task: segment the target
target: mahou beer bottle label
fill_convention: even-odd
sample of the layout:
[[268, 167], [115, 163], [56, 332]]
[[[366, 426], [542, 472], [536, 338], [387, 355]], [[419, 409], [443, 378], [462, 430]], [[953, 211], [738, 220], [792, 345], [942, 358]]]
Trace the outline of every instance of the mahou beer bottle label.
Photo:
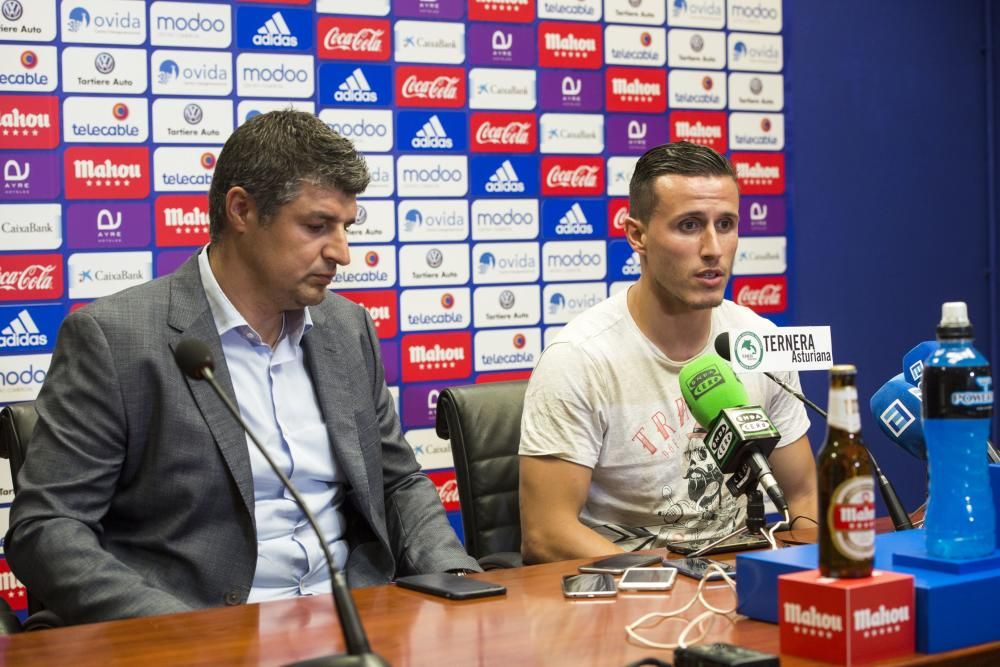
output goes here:
[[866, 475], [847, 479], [836, 487], [832, 495], [827, 520], [831, 530], [832, 543], [837, 551], [847, 558], [858, 560], [870, 559], [874, 556], [875, 526], [874, 482], [871, 476]]
[[829, 398], [829, 407], [828, 422], [829, 426], [835, 427], [850, 433], [859, 433], [861, 429], [861, 421], [858, 403], [857, 387], [852, 386], [831, 388]]

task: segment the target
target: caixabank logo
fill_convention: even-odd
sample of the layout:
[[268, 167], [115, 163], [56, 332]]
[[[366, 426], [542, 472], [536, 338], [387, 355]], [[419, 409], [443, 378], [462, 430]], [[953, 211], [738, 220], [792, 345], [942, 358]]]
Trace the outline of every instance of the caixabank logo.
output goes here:
[[537, 60], [536, 43], [534, 29], [530, 26], [474, 23], [469, 25], [469, 64], [474, 65], [509, 67], [532, 67]]
[[63, 110], [63, 134], [65, 142], [108, 143], [143, 143], [148, 140], [149, 128], [149, 117], [148, 100], [143, 98], [76, 97], [70, 97], [65, 100]]
[[394, 338], [398, 333], [399, 328], [398, 321], [397, 293], [393, 290], [371, 290], [369, 291], [337, 291], [340, 295], [365, 308], [368, 312], [373, 321], [377, 336], [381, 339]]
[[0, 306], [0, 354], [24, 354], [50, 351], [55, 343], [57, 334], [65, 313], [62, 305], [40, 305], [22, 306]]
[[603, 91], [605, 84], [601, 72], [587, 72], [568, 70], [540, 70], [539, 77], [540, 108], [544, 111], [603, 111]]
[[548, 240], [557, 240], [575, 238], [602, 238], [606, 236], [606, 219], [607, 213], [604, 200], [598, 199], [547, 199], [542, 204], [543, 225], [542, 230], [542, 238]]
[[128, 44], [137, 45], [146, 42], [146, 4], [139, 0], [70, 0], [61, 2], [61, 35], [64, 42], [111, 44]]
[[29, 151], [7, 152], [3, 150], [0, 154], [0, 202], [9, 202], [39, 200], [52, 200], [58, 197], [61, 190], [58, 156], [51, 152]]
[[241, 49], [302, 52], [311, 51], [314, 41], [312, 12], [302, 9], [285, 8], [281, 9], [242, 6], [237, 8], [237, 46]]
[[534, 156], [515, 155], [505, 156], [480, 155], [471, 157], [472, 185], [472, 194], [477, 197], [483, 196], [496, 197], [508, 196], [515, 197], [532, 197], [538, 194], [538, 158]]
[[599, 69], [603, 63], [603, 37], [601, 26], [578, 23], [539, 22], [538, 27], [538, 44], [539, 66], [544, 67], [562, 68], [567, 67], [583, 69]]
[[0, 246], [5, 250], [43, 250], [56, 249], [62, 246], [62, 210], [59, 204], [34, 203], [30, 204], [12, 204], [0, 205]]
[[472, 68], [469, 72], [469, 106], [473, 109], [491, 109], [530, 110], [535, 108], [537, 103], [536, 90], [536, 69], [527, 69]]
[[160, 247], [189, 246], [202, 246], [209, 241], [209, 226], [208, 199], [206, 194], [199, 195], [166, 195], [157, 197], [155, 204], [156, 245]]
[[392, 68], [387, 65], [360, 64], [322, 63], [319, 68], [319, 98], [321, 106], [391, 106], [393, 99]]
[[460, 108], [465, 106], [467, 98], [466, 85], [466, 74], [464, 69], [454, 67], [400, 66], [395, 69], [396, 105], [402, 107]]
[[59, 254], [33, 254], [29, 255], [8, 255], [0, 256], [0, 301], [32, 301], [53, 300], [61, 298], [64, 292], [63, 259]]
[[228, 48], [232, 41], [231, 7], [221, 4], [197, 2], [176, 2], [154, 1], [150, 7], [150, 44], [157, 46], [176, 46], [200, 48]]
[[396, 116], [398, 149], [402, 151], [465, 151], [468, 145], [467, 134], [468, 121], [465, 113], [456, 111], [447, 112], [399, 111]]
[[594, 154], [602, 152], [605, 146], [604, 129], [605, 120], [602, 114], [577, 114], [545, 113], [539, 118], [540, 132], [540, 152], [545, 153]]
[[667, 124], [663, 116], [613, 114], [607, 116], [607, 122], [606, 139], [609, 152], [615, 154], [640, 155], [657, 146], [667, 143], [668, 131]]
[[468, 18], [477, 21], [491, 21], [529, 23], [535, 19], [536, 11], [536, 0], [469, 0], [468, 7]]
[[783, 194], [785, 190], [785, 162], [783, 153], [732, 153], [730, 159], [736, 171], [741, 194], [746, 195], [774, 195]]
[[30, 48], [18, 45], [0, 45], [0, 91], [50, 92], [55, 90], [58, 84], [58, 64], [55, 46], [31, 46]]
[[666, 71], [659, 69], [608, 67], [605, 73], [605, 91], [606, 107], [608, 111], [652, 113], [664, 113], [667, 107], [667, 88]]
[[535, 114], [528, 113], [474, 112], [471, 117], [471, 150], [475, 152], [498, 153], [531, 153], [536, 150], [538, 141], [538, 128]]
[[396, 262], [396, 247], [391, 245], [372, 245], [366, 246], [358, 245], [351, 248], [351, 261], [348, 265], [339, 267], [333, 281], [332, 288], [337, 290], [346, 289], [385, 288], [395, 286], [397, 281]]
[[399, 62], [438, 63], [443, 64], [460, 64], [465, 62], [465, 24], [460, 22], [420, 21], [397, 20], [394, 25], [394, 61]]
[[600, 196], [604, 194], [605, 182], [605, 163], [601, 157], [584, 157], [550, 156], [541, 158], [541, 191], [544, 196]]
[[147, 251], [134, 251], [130, 252], [100, 253], [75, 253], [69, 256], [67, 264], [69, 274], [67, 282], [70, 299], [94, 299], [106, 296], [143, 283], [152, 279], [152, 253]]
[[71, 204], [67, 209], [67, 246], [72, 249], [114, 249], [143, 248], [149, 245], [153, 228], [149, 204], [144, 202], [110, 202]]
[[38, 96], [2, 95], [0, 99], [0, 135], [5, 149], [45, 149], [54, 148], [59, 142], [59, 99], [54, 96]]
[[425, 334], [410, 334], [402, 337], [402, 378], [404, 383], [468, 378], [472, 371], [472, 338], [469, 332], [437, 332]]
[[207, 192], [210, 187], [220, 147], [171, 147], [158, 147], [153, 153], [154, 189], [158, 192]]
[[110, 147], [75, 146], [66, 149], [64, 157], [65, 191], [67, 199], [145, 199], [150, 191], [149, 151], [147, 147]]
[[727, 127], [726, 114], [721, 112], [672, 111], [669, 118], [670, 132], [670, 141], [684, 141], [710, 147], [717, 152], [724, 153], [728, 150]]
[[3, 0], [0, 15], [0, 37], [16, 41], [49, 42], [55, 38], [56, 32], [57, 17], [55, 3], [51, 1], [47, 2], [33, 2], [29, 0]]
[[318, 58], [323, 59], [360, 61], [389, 61], [391, 54], [391, 26], [389, 20], [371, 19], [361, 19], [338, 17], [322, 17], [317, 22], [317, 34]]
[[63, 92], [75, 92], [129, 94], [140, 94], [145, 92], [148, 86], [147, 53], [141, 49], [115, 48], [102, 46], [97, 48], [89, 47], [66, 47], [62, 52], [63, 81], [62, 88]]

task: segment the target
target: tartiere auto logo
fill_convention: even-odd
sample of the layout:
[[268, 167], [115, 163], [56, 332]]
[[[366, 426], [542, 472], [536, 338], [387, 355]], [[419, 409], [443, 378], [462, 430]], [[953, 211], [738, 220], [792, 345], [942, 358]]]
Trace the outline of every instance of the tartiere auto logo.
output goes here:
[[391, 28], [389, 20], [323, 17], [317, 21], [318, 41], [318, 58], [323, 59], [374, 61], [388, 61], [391, 54]]
[[88, 147], [80, 146], [67, 148], [64, 155], [65, 189], [66, 197], [70, 199], [142, 199], [149, 195], [150, 187], [149, 154], [147, 147]]

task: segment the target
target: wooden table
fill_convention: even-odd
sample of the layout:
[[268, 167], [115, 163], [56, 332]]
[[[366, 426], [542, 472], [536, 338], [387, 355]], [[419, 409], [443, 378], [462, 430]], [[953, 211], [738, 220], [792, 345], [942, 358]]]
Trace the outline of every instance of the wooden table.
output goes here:
[[[396, 667], [411, 665], [458, 667], [485, 665], [623, 665], [649, 655], [670, 663], [673, 652], [646, 648], [628, 642], [623, 627], [648, 612], [673, 610], [693, 596], [697, 582], [680, 576], [672, 593], [622, 593], [608, 601], [568, 601], [561, 594], [561, 575], [575, 572], [580, 561], [565, 562], [480, 574], [475, 577], [506, 585], [508, 591], [505, 597], [455, 602], [397, 588], [392, 585], [354, 591], [373, 649]], [[73, 627], [0, 638], [0, 664], [71, 665], [75, 666], [128, 664], [161, 665], [280, 664], [344, 651], [344, 645], [330, 598], [323, 596]], [[779, 653], [778, 626], [744, 619], [737, 622], [717, 621], [708, 639], [739, 644], [770, 653]], [[929, 664], [1000, 665], [999, 642], [970, 649], [935, 655], [916, 654], [883, 664]], [[667, 621], [642, 634], [657, 641], [674, 642], [683, 624]], [[731, 606], [734, 598], [725, 586], [713, 585], [707, 597], [714, 605]], [[821, 664], [783, 656], [782, 666]], [[703, 609], [698, 604], [684, 615], [691, 619]]]

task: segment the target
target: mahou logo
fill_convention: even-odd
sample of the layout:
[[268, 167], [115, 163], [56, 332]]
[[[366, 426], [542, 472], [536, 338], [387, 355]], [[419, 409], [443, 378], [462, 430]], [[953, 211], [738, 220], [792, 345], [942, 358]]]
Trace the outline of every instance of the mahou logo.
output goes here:
[[629, 206], [627, 198], [614, 198], [609, 200], [608, 215], [608, 232], [610, 237], [625, 238], [625, 220], [628, 216]]
[[670, 114], [670, 141], [685, 141], [709, 147], [720, 153], [724, 153], [728, 150], [727, 127], [727, 120], [725, 112], [703, 112], [675, 111]]
[[746, 195], [776, 195], [785, 193], [785, 162], [783, 153], [732, 153], [730, 159], [737, 173], [737, 177], [741, 194]]
[[[603, 34], [600, 25], [594, 24], [542, 22], [538, 27], [538, 58], [540, 67], [587, 69], [598, 69], [602, 66], [603, 43]], [[660, 73], [665, 77], [665, 71]], [[636, 112], [640, 109], [630, 109]]]
[[472, 373], [471, 333], [467, 332], [439, 333], [429, 334], [413, 334], [402, 337], [402, 382], [418, 382], [447, 379], [465, 379]]
[[398, 106], [417, 107], [462, 108], [466, 103], [466, 74], [463, 68], [450, 67], [400, 66], [396, 68], [396, 102]]
[[494, 153], [533, 153], [537, 147], [537, 120], [535, 114], [525, 113], [473, 113], [471, 118], [472, 136], [472, 151]]
[[603, 159], [599, 157], [546, 157], [542, 159], [542, 195], [563, 196], [599, 196], [604, 194], [605, 180], [605, 167]]
[[376, 290], [372, 291], [353, 291], [337, 292], [342, 296], [360, 305], [366, 309], [373, 320], [377, 335], [381, 339], [394, 338], [398, 332], [398, 312], [397, 293], [393, 290]]
[[[15, 576], [11, 571], [6, 559], [0, 561], [0, 594], [13, 611], [23, 611], [27, 610], [27, 601], [26, 588]], [[439, 487], [439, 495], [443, 495]], [[455, 493], [457, 497], [457, 486]]]
[[206, 244], [209, 238], [208, 194], [197, 195], [167, 195], [158, 197], [155, 204], [156, 222], [156, 246], [161, 247], [186, 246], [200, 246]]
[[6, 149], [24, 148], [37, 149], [53, 149], [59, 142], [59, 105], [58, 98], [49, 96], [23, 96], [1, 95], [0, 100], [0, 144]]
[[666, 70], [659, 69], [608, 67], [605, 74], [606, 110], [611, 111], [653, 113], [662, 113], [666, 111], [667, 89]]
[[525, 23], [529, 23], [534, 20], [536, 13], [536, 0], [469, 0], [468, 7], [468, 18], [477, 21], [491, 21]]
[[389, 20], [360, 19], [325, 17], [318, 20], [318, 58], [323, 59], [362, 61], [388, 61], [391, 53], [391, 29]]
[[436, 487], [442, 503], [446, 512], [459, 511], [460, 507], [457, 483], [454, 470], [449, 471], [431, 472], [427, 474]]
[[732, 295], [734, 302], [762, 314], [783, 312], [787, 310], [787, 280], [785, 276], [734, 278]]
[[67, 149], [64, 156], [65, 186], [66, 197], [70, 199], [141, 199], [147, 197], [150, 190], [149, 153], [146, 147], [113, 148], [109, 147], [72, 147]]
[[55, 254], [45, 255], [8, 255], [0, 257], [0, 301], [24, 301], [60, 299], [64, 292], [63, 259], [61, 255]]

